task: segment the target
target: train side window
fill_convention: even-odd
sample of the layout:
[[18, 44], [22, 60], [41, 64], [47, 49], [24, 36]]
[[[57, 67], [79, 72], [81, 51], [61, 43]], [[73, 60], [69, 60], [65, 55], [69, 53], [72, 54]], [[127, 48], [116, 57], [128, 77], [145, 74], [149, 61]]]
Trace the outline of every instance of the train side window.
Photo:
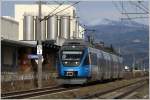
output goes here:
[[97, 55], [95, 53], [91, 53], [90, 55], [91, 59], [91, 64], [93, 65], [97, 65]]
[[94, 64], [94, 60], [93, 53], [90, 54], [91, 60], [91, 64], [93, 65]]
[[87, 55], [84, 61], [83, 65], [89, 65], [89, 56]]
[[97, 56], [94, 52], [93, 57], [93, 63], [94, 61], [93, 65], [97, 65]]

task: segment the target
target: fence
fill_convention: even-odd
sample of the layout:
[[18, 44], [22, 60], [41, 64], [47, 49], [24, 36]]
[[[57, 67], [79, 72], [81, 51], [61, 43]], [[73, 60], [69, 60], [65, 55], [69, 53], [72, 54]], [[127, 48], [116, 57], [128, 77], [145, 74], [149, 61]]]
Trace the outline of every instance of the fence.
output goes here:
[[[1, 82], [9, 82], [13, 81], [28, 80], [32, 80], [36, 78], [37, 80], [37, 75], [33, 72], [25, 74], [21, 74], [16, 72], [1, 72]], [[42, 78], [45, 80], [51, 79], [55, 79], [57, 77], [57, 73], [47, 73], [43, 72], [42, 74]]]

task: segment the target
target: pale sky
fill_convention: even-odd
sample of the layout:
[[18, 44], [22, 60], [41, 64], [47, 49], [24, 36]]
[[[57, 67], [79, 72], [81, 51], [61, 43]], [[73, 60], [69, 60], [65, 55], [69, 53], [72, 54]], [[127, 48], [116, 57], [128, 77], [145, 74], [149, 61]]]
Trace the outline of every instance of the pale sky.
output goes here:
[[[127, 16], [122, 16], [120, 10], [121, 12], [121, 4], [120, 6], [119, 2], [113, 1], [114, 2], [110, 1], [81, 1], [79, 4], [75, 5], [75, 6], [77, 10], [77, 15], [79, 18], [80, 23], [86, 25], [95, 25], [101, 23], [103, 19], [107, 19], [105, 18], [112, 20], [118, 20], [122, 17], [126, 17]], [[0, 4], [2, 5], [1, 11], [1, 15], [4, 16], [14, 16], [14, 4], [19, 3], [23, 4], [26, 3], [33, 3], [33, 0], [28, 1], [24, 0], [24, 1], [19, 0], [15, 1], [2, 0], [4, 1]], [[127, 3], [127, 5], [126, 10], [130, 12], [140, 11], [139, 9], [135, 9], [135, 6], [133, 5], [131, 5]], [[148, 24], [148, 18], [144, 19], [137, 19], [133, 21], [136, 21], [144, 24]], [[148, 7], [148, 2], [142, 4], [146, 4], [147, 9]], [[55, 1], [51, 2], [53, 1], [49, 2], [48, 0], [48, 3], [52, 3]], [[118, 4], [116, 7], [115, 4]], [[134, 15], [133, 17], [135, 17]], [[35, 0], [34, 1], [35, 3]]]

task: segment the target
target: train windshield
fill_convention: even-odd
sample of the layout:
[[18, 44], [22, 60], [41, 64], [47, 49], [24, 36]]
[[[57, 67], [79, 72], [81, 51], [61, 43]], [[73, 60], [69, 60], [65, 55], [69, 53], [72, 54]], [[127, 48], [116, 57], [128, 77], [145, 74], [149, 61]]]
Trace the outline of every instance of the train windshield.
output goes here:
[[68, 66], [78, 66], [80, 63], [83, 53], [83, 51], [62, 51], [62, 57], [61, 57], [63, 65]]

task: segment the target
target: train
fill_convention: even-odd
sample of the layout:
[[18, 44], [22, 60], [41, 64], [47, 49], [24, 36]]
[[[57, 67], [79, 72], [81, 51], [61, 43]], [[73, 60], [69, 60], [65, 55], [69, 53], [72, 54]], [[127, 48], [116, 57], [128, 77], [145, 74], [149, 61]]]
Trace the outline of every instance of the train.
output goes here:
[[107, 80], [123, 78], [123, 70], [124, 72], [123, 63], [123, 58], [119, 55], [112, 53], [104, 51], [105, 50], [95, 48], [90, 46], [85, 42], [82, 40], [75, 39], [73, 40], [67, 40], [62, 46], [59, 51], [59, 56], [58, 58], [59, 60], [57, 64], [58, 75], [58, 79], [61, 84], [85, 84], [89, 82], [96, 81]]

